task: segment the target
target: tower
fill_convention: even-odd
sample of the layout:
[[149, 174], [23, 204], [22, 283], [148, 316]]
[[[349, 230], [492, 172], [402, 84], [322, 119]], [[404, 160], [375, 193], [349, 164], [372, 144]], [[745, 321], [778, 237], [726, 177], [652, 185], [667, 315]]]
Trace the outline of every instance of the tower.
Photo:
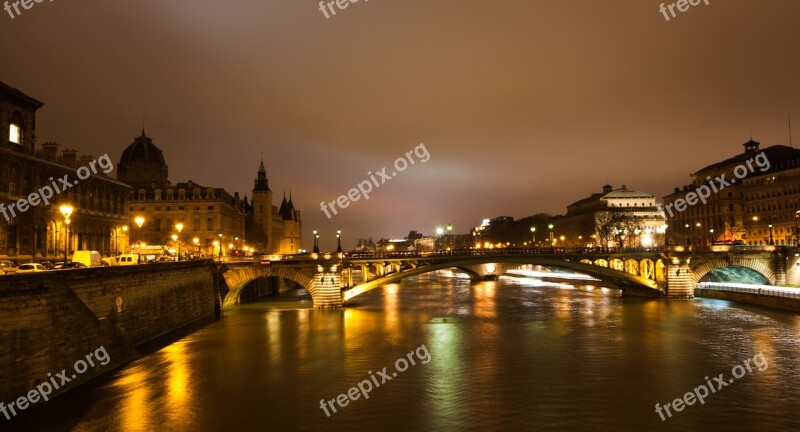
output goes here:
[[261, 162], [252, 192], [252, 203], [254, 224], [254, 228], [264, 235], [266, 238], [264, 242], [264, 251], [271, 253], [275, 250], [274, 240], [272, 234], [272, 192], [269, 188], [267, 175], [263, 161], [263, 155]]

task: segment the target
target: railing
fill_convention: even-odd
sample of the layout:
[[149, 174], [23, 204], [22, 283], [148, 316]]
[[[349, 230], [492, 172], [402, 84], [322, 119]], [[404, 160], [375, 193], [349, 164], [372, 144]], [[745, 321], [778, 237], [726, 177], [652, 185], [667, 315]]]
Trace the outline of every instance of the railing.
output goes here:
[[722, 291], [738, 292], [775, 297], [800, 299], [800, 289], [779, 287], [760, 285], [754, 285], [730, 283], [701, 282], [697, 284], [697, 289], [706, 289]]
[[584, 255], [618, 253], [662, 253], [662, 248], [584, 248], [586, 247], [575, 248], [547, 247], [549, 248], [509, 248], [487, 249], [465, 249], [449, 251], [421, 252], [378, 252], [348, 253], [344, 254], [344, 259], [375, 259], [398, 258], [417, 258], [450, 257], [492, 256], [503, 255], [570, 255], [575, 254]]

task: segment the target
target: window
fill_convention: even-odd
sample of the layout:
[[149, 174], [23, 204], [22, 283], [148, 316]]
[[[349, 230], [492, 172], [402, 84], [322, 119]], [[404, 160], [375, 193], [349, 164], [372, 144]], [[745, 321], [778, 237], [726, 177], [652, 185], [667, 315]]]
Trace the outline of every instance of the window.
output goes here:
[[214, 229], [214, 219], [212, 218], [208, 218], [207, 221], [207, 230], [209, 231], [213, 231]]
[[207, 210], [214, 210], [214, 206], [212, 205], [211, 205], [207, 207]]
[[185, 190], [181, 189], [179, 191], [179, 200], [185, 200]]
[[180, 206], [179, 205], [178, 210], [183, 211], [185, 209], [184, 206]]
[[155, 232], [160, 232], [161, 226], [161, 219], [159, 218], [155, 218], [154, 221], [153, 228]]
[[22, 141], [21, 137], [22, 133], [21, 128], [16, 124], [12, 123], [9, 128], [9, 141], [13, 143], [21, 145]]
[[193, 231], [200, 231], [200, 219], [193, 219]]
[[18, 111], [16, 111], [12, 114], [9, 129], [9, 142], [20, 145], [23, 145], [23, 122], [22, 117]]

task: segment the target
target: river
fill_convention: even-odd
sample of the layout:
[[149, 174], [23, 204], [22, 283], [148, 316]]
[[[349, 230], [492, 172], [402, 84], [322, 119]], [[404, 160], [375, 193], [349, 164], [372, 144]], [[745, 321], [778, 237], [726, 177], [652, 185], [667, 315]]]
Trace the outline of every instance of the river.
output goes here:
[[[342, 310], [314, 310], [307, 292], [300, 290], [245, 305], [191, 334], [124, 367], [100, 383], [61, 397], [13, 426], [31, 430], [134, 431], [672, 431], [779, 431], [800, 430], [800, 315], [715, 300], [670, 301], [622, 298], [619, 291], [596, 285], [543, 284], [529, 279], [503, 278], [494, 282], [472, 283], [440, 273], [412, 278], [366, 293]], [[679, 398], [685, 400], [668, 413], [654, 410]], [[710, 385], [715, 389], [699, 403], [698, 399]], [[714, 380], [722, 372], [725, 386]]]

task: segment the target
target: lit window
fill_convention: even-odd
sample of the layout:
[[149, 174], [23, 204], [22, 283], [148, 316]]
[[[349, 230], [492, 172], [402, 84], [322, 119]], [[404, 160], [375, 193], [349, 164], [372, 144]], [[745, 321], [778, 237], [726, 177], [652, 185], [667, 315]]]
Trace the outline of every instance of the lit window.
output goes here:
[[9, 130], [9, 141], [13, 143], [21, 145], [22, 143], [22, 131], [19, 125], [11, 122]]

